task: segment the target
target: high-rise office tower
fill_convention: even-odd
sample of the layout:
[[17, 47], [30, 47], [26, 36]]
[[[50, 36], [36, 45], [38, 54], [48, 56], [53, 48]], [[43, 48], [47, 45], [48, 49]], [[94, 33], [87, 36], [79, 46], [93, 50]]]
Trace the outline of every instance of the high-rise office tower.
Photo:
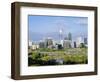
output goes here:
[[87, 44], [87, 38], [84, 38], [84, 44]]
[[74, 40], [74, 48], [78, 47], [76, 46], [76, 42]]
[[59, 38], [60, 44], [62, 42], [63, 38], [63, 30], [61, 28], [59, 31]]
[[68, 40], [72, 41], [72, 35], [69, 31], [68, 36]]

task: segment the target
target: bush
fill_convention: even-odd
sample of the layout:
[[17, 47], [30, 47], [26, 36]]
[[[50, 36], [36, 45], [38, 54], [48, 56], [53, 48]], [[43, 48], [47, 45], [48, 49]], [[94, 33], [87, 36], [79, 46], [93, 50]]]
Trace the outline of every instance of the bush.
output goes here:
[[36, 52], [37, 53], [33, 52], [32, 55], [32, 59], [35, 60], [39, 60], [37, 59], [41, 58], [41, 54]]
[[64, 57], [64, 63], [67, 64], [86, 64], [87, 62], [87, 56], [85, 55], [68, 55]]
[[[54, 55], [54, 52], [52, 56], [52, 53], [50, 52], [54, 49], [50, 49], [42, 48], [43, 49], [36, 51], [32, 51], [34, 52], [30, 53], [29, 57], [30, 57], [28, 62], [29, 66], [31, 65], [35, 66], [39, 65], [37, 66], [46, 65], [61, 65], [61, 62], [60, 64], [59, 61], [56, 60], [61, 60], [64, 62], [62, 63], [63, 65], [74, 64], [87, 64], [88, 63], [87, 54], [87, 48], [83, 48], [75, 49], [77, 48], [73, 49], [69, 49], [63, 50], [64, 49], [60, 50], [55, 50], [56, 53]], [[45, 49], [48, 53], [48, 50], [51, 54], [45, 53], [39, 53], [43, 51], [42, 50], [45, 51]], [[71, 50], [76, 52], [74, 53], [75, 52], [71, 53], [67, 53]]]
[[31, 57], [28, 57], [28, 66], [29, 66], [33, 65], [34, 61]]

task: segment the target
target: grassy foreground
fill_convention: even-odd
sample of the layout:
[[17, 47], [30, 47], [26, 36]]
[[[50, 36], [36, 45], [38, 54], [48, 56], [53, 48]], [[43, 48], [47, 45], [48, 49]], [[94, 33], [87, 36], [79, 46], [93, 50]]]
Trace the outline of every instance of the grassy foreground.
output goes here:
[[79, 64], [87, 64], [88, 62], [87, 52], [87, 48], [75, 48], [65, 49], [59, 50], [47, 49], [41, 48], [43, 49], [34, 50], [36, 51], [30, 51], [32, 52], [28, 54], [28, 66], [40, 66], [55, 65], [64, 65]]

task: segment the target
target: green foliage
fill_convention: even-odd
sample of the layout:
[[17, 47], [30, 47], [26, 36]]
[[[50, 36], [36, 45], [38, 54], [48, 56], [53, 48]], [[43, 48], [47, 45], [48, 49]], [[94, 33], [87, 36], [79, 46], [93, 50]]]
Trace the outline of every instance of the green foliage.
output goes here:
[[80, 46], [80, 48], [86, 48], [85, 44], [83, 43], [81, 43]]
[[49, 52], [53, 52], [53, 49], [47, 48], [40, 48], [39, 50], [40, 52], [43, 51]]
[[60, 49], [58, 50], [63, 49], [62, 45], [60, 44], [58, 44], [58, 49]]
[[[59, 50], [53, 51], [51, 50], [53, 49], [44, 49], [43, 47], [43, 49], [36, 51], [32, 51], [31, 58], [31, 60], [29, 60], [29, 63], [31, 63], [31, 65], [51, 65], [51, 63], [55, 65], [61, 65], [57, 63], [56, 62], [57, 59], [62, 59], [64, 63], [63, 62], [64, 65], [71, 64], [84, 64], [88, 63], [87, 60], [88, 62], [87, 52], [87, 48], [80, 48], [74, 49], [70, 48], [72, 49], [61, 50], [57, 51]], [[44, 52], [49, 52], [47, 53], [43, 53], [44, 50], [47, 50]], [[55, 53], [51, 53], [51, 51], [53, 52]]]
[[79, 55], [68, 55], [63, 57], [65, 58], [63, 58], [65, 63], [68, 64], [80, 64], [84, 63], [85, 64], [87, 60], [87, 56], [86, 55], [82, 55], [78, 54]]
[[41, 54], [36, 52], [33, 52], [32, 55], [32, 59], [36, 60], [40, 58], [41, 58]]
[[49, 56], [45, 56], [41, 58], [43, 61], [50, 61], [48, 60], [53, 59]]

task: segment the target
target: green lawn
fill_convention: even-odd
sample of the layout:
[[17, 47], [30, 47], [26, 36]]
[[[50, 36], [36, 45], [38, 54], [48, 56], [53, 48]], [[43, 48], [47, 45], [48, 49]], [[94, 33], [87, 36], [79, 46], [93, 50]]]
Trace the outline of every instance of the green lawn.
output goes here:
[[[43, 65], [41, 66], [46, 65], [62, 65], [77, 64], [87, 64], [88, 63], [87, 60], [88, 62], [87, 52], [87, 48], [73, 48], [67, 49], [57, 50], [49, 49], [41, 48], [43, 49], [39, 49], [31, 52], [31, 53], [28, 60], [28, 65], [31, 66], [39, 66]], [[60, 60], [64, 62], [62, 63], [59, 62]], [[58, 62], [57, 61], [55, 60], [58, 60]]]

